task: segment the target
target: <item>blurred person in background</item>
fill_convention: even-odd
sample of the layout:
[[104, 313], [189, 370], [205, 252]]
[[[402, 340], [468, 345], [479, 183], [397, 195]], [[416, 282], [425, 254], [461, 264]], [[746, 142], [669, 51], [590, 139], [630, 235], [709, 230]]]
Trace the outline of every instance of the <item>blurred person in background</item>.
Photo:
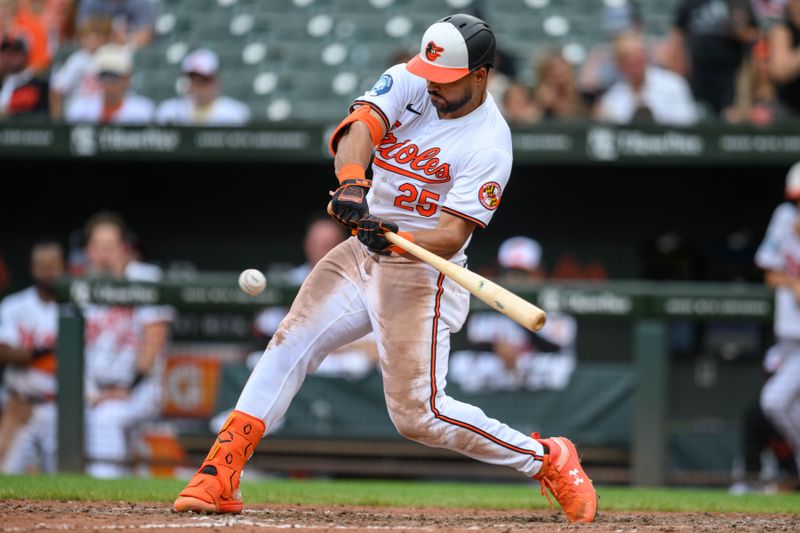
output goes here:
[[[769, 420], [761, 407], [760, 400], [756, 400], [749, 405], [745, 411], [742, 420], [741, 444], [740, 451], [743, 462], [743, 472], [737, 476], [737, 480], [728, 490], [733, 494], [762, 493], [771, 493], [780, 491], [788, 476], [795, 478], [786, 486], [796, 485], [798, 470], [794, 458], [794, 452], [784, 437]], [[780, 349], [772, 347], [767, 353], [764, 359], [763, 368], [769, 378], [779, 369], [783, 359]], [[764, 451], [770, 452], [775, 460], [777, 471], [772, 479], [766, 478], [762, 455]]]
[[[94, 305], [89, 303], [83, 310], [85, 321], [85, 369], [87, 474], [103, 478], [114, 478], [128, 475], [131, 461], [130, 436], [141, 424], [158, 416], [161, 405], [161, 378], [163, 371], [163, 360], [168, 347], [170, 328], [174, 313], [170, 307], [145, 305], [133, 307]], [[101, 211], [89, 219], [85, 227], [86, 253], [90, 264], [85, 277], [154, 282], [161, 280], [161, 270], [156, 266], [132, 260], [127, 227], [119, 214]]]
[[125, 44], [134, 49], [145, 46], [153, 40], [156, 13], [155, 4], [150, 0], [81, 0], [78, 7], [77, 16], [77, 22], [79, 26], [89, 18], [106, 18], [112, 20], [113, 32], [113, 41], [119, 44]]
[[513, 82], [508, 85], [502, 98], [502, 109], [503, 115], [510, 125], [517, 126], [526, 126], [534, 124], [541, 119], [541, 111], [537, 105], [531, 90], [527, 87], [517, 82]]
[[613, 43], [617, 36], [628, 32], [644, 33], [644, 25], [638, 3], [633, 0], [604, 4], [602, 26], [608, 40], [594, 45], [588, 53], [586, 59], [581, 66], [578, 77], [580, 90], [584, 97], [593, 103], [610, 87], [620, 79], [614, 58]]
[[759, 30], [750, 0], [682, 0], [677, 9], [674, 23], [668, 39], [667, 67], [688, 78], [695, 99], [707, 107], [710, 112], [719, 116], [734, 103], [737, 73], [752, 46], [758, 38]]
[[[453, 352], [447, 378], [469, 391], [474, 392], [492, 390], [560, 390], [567, 386], [576, 364], [575, 341], [577, 334], [577, 323], [574, 317], [563, 313], [549, 312], [545, 326], [536, 333], [531, 332], [504, 315], [491, 311], [470, 314], [466, 331], [470, 348]], [[517, 236], [508, 239], [502, 243], [498, 251], [498, 260], [500, 267], [499, 279], [507, 283], [529, 283], [541, 281], [544, 276], [540, 268], [542, 252], [540, 244], [532, 238]]]
[[800, 0], [786, 0], [784, 21], [773, 26], [768, 34], [770, 54], [768, 66], [770, 75], [776, 86], [778, 101], [784, 109], [796, 117], [800, 115]]
[[189, 87], [187, 96], [172, 98], [161, 103], [156, 112], [156, 121], [160, 124], [222, 126], [243, 126], [250, 120], [250, 111], [247, 105], [233, 98], [220, 94], [220, 65], [218, 55], [209, 49], [197, 49], [186, 56], [182, 64], [182, 73], [189, 78]]
[[55, 349], [57, 337], [58, 314], [54, 291], [55, 281], [64, 273], [64, 249], [58, 241], [42, 240], [33, 245], [31, 252], [31, 275], [35, 285], [8, 296], [0, 304], [0, 364], [7, 365], [3, 377], [4, 402], [0, 425], [0, 472], [8, 474], [23, 474], [32, 469], [47, 473], [55, 473], [57, 449], [56, 427], [57, 407], [55, 400], [57, 386]]
[[20, 37], [27, 43], [28, 55], [28, 63], [26, 67], [37, 73], [47, 69], [50, 65], [51, 53], [47, 28], [39, 13], [41, 9], [41, 0], [0, 0], [0, 37]]
[[93, 97], [100, 94], [101, 89], [94, 63], [94, 54], [101, 47], [109, 42], [111, 35], [111, 23], [109, 19], [90, 18], [83, 21], [78, 28], [78, 41], [80, 48], [71, 54], [63, 65], [52, 73], [50, 87], [50, 109], [51, 117], [55, 120], [59, 120], [63, 117], [64, 111], [76, 98]]
[[791, 167], [787, 175], [785, 194], [788, 201], [781, 204], [775, 209], [764, 238], [756, 253], [756, 264], [765, 271], [765, 280], [768, 286], [775, 289], [775, 307], [774, 330], [777, 344], [770, 350], [775, 371], [762, 389], [761, 404], [764, 413], [788, 442], [794, 451], [796, 464], [800, 464], [800, 167], [800, 161]]
[[99, 94], [77, 97], [71, 101], [66, 110], [65, 117], [68, 123], [132, 124], [146, 124], [152, 121], [156, 105], [148, 98], [129, 92], [133, 63], [132, 55], [128, 48], [122, 45], [112, 43], [100, 47], [94, 55], [94, 66], [101, 90]]
[[535, 103], [539, 109], [544, 120], [563, 120], [581, 118], [586, 116], [586, 108], [579, 92], [573, 68], [562, 55], [560, 51], [551, 51], [544, 54], [537, 62], [535, 70], [537, 78], [534, 90]]
[[0, 118], [7, 116], [29, 116], [38, 115], [45, 116], [48, 111], [48, 81], [37, 76], [34, 70], [28, 68], [29, 60], [28, 45], [23, 37], [6, 36], [0, 40]]
[[614, 43], [614, 53], [618, 71], [621, 77], [601, 98], [595, 110], [595, 119], [621, 124], [641, 122], [654, 122], [659, 124], [682, 125], [690, 125], [697, 121], [696, 110], [689, 86], [683, 78], [672, 72], [648, 64], [648, 60], [645, 41], [639, 33], [627, 33], [617, 37]]

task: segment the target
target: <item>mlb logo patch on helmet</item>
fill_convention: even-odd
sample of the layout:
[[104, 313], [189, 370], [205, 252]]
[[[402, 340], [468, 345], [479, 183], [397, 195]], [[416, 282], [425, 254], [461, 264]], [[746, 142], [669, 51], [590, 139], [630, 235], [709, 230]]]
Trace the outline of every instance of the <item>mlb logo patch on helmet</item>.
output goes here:
[[422, 38], [419, 53], [406, 64], [407, 70], [416, 75], [437, 83], [450, 83], [485, 65], [493, 66], [496, 47], [494, 34], [488, 24], [474, 16], [463, 14], [456, 14], [441, 19], [428, 28]]

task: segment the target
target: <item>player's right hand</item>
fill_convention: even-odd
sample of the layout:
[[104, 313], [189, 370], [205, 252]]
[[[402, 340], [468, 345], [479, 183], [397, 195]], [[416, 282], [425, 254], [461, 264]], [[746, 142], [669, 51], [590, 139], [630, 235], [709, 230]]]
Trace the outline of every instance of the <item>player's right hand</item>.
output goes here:
[[348, 229], [353, 229], [358, 227], [358, 223], [362, 218], [368, 214], [368, 207], [366, 197], [368, 190], [367, 186], [356, 184], [356, 180], [344, 180], [339, 187], [333, 194], [330, 213], [331, 217], [338, 223]]

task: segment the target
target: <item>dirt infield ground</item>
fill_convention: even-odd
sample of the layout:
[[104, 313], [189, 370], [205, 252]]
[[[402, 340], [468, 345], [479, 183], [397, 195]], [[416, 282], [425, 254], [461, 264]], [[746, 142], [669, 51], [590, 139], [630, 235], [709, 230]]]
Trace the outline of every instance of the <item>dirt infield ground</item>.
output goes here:
[[168, 504], [30, 501], [7, 500], [0, 509], [0, 532], [43, 531], [104, 531], [127, 530], [167, 531], [184, 530], [247, 532], [291, 529], [322, 531], [364, 531], [387, 530], [448, 532], [457, 531], [487, 531], [508, 533], [516, 531], [575, 531], [582, 530], [620, 533], [639, 532], [729, 531], [744, 532], [779, 531], [800, 531], [800, 515], [730, 514], [700, 513], [601, 513], [595, 523], [588, 525], [570, 525], [558, 512], [514, 510], [503, 511], [443, 509], [421, 509], [302, 506], [252, 506], [239, 516], [179, 515], [171, 512]]

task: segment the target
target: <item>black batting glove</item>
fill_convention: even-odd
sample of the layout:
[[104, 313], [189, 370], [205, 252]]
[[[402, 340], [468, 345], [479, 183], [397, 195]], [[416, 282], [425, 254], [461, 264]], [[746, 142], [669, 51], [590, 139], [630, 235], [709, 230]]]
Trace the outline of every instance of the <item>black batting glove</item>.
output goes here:
[[45, 356], [53, 354], [55, 350], [54, 351], [54, 347], [45, 346], [41, 347], [38, 347], [31, 350], [30, 355], [32, 360], [35, 360]]
[[390, 231], [396, 234], [398, 231], [398, 224], [372, 215], [367, 215], [359, 221], [357, 235], [358, 239], [373, 252], [389, 255], [387, 254], [391, 253], [389, 249], [393, 244], [385, 239], [384, 231]]
[[366, 180], [344, 180], [339, 187], [334, 193], [331, 202], [331, 217], [338, 223], [348, 229], [353, 229], [357, 227], [359, 220], [368, 214], [368, 207], [366, 197], [369, 187], [363, 184], [370, 182]]

